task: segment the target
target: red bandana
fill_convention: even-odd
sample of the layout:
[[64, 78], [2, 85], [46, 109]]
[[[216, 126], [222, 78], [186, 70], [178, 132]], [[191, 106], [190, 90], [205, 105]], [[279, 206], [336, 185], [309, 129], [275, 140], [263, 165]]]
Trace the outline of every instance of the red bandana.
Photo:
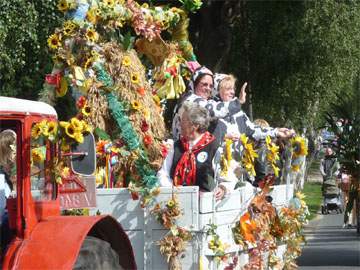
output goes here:
[[188, 186], [194, 185], [196, 176], [196, 167], [195, 154], [197, 153], [213, 141], [215, 140], [215, 137], [208, 132], [205, 132], [202, 136], [200, 140], [189, 150], [189, 143], [183, 138], [180, 139], [182, 146], [185, 151], [176, 166], [174, 176], [174, 185], [181, 185], [185, 184]]

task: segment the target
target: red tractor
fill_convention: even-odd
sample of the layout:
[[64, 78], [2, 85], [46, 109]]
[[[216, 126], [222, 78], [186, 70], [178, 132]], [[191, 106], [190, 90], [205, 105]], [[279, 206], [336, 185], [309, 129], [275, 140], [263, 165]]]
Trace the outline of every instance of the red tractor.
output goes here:
[[44, 141], [45, 158], [40, 170], [34, 171], [32, 167], [31, 151], [33, 147], [31, 132], [33, 126], [43, 120], [57, 120], [57, 114], [53, 107], [45, 103], [4, 97], [0, 97], [0, 131], [7, 129], [13, 130], [17, 134], [16, 155], [16, 193], [7, 199], [8, 222], [12, 236], [11, 241], [7, 247], [2, 247], [2, 269], [136, 269], [136, 265], [132, 247], [126, 234], [119, 223], [110, 216], [62, 216], [60, 210], [59, 187], [54, 179], [54, 174], [46, 169], [60, 153], [55, 144], [48, 141]]

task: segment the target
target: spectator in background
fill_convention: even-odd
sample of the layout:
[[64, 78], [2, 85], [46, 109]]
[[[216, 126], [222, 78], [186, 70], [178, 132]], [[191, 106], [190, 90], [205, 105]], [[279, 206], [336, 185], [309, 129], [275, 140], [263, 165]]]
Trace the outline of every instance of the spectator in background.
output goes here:
[[323, 178], [323, 182], [332, 181], [336, 181], [337, 176], [339, 172], [340, 166], [334, 153], [331, 147], [329, 146], [328, 146], [325, 151], [325, 155], [323, 159], [321, 159], [320, 164], [320, 171]]

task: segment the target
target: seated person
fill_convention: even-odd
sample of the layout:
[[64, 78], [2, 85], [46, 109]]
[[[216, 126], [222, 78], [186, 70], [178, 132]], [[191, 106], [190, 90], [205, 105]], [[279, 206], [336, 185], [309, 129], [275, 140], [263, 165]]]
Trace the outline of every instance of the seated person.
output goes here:
[[209, 115], [214, 118], [222, 118], [230, 114], [234, 114], [240, 111], [241, 107], [239, 100], [235, 99], [229, 100], [229, 102], [217, 101], [210, 99], [213, 89], [214, 81], [213, 74], [210, 70], [205, 67], [201, 67], [195, 71], [190, 82], [188, 91], [183, 97], [180, 101], [175, 109], [175, 113], [172, 124], [172, 134], [174, 140], [178, 140], [181, 132], [180, 120], [180, 116], [182, 113], [181, 107], [184, 102], [190, 102], [198, 104], [209, 111]]
[[16, 133], [12, 130], [8, 129], [0, 132], [0, 214], [1, 236], [1, 243], [2, 251], [4, 251], [6, 247], [9, 243], [12, 237], [12, 232], [9, 227], [8, 218], [6, 207], [6, 199], [10, 197], [14, 191], [16, 187], [16, 164], [15, 166], [16, 158]]
[[214, 191], [216, 199], [220, 199], [224, 196], [226, 188], [222, 185], [215, 187], [214, 174], [214, 166], [213, 159], [216, 153], [218, 146], [214, 136], [210, 134], [207, 130], [210, 120], [209, 114], [206, 109], [195, 103], [187, 102], [183, 104], [183, 110], [180, 121], [181, 129], [181, 138], [174, 142], [162, 166], [157, 175], [161, 186], [190, 186], [194, 185], [199, 186], [201, 191]]

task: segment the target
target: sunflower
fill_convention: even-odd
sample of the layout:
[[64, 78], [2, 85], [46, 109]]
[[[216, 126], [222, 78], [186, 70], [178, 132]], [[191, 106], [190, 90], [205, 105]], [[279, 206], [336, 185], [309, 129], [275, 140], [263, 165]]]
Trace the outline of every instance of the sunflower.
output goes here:
[[91, 113], [91, 107], [87, 105], [83, 106], [83, 107], [81, 111], [84, 116], [89, 116]]
[[98, 14], [97, 13], [98, 9], [97, 8], [93, 8], [89, 10], [86, 15], [87, 20], [93, 24], [96, 24], [97, 22], [97, 18]]
[[75, 138], [75, 129], [72, 125], [68, 123], [65, 128], [65, 131], [66, 135], [70, 137], [71, 138]]
[[60, 11], [65, 12], [69, 9], [69, 4], [68, 6], [67, 0], [60, 0], [57, 6]]
[[65, 27], [63, 30], [63, 33], [67, 36], [72, 36], [74, 33], [74, 29], [69, 27]]
[[270, 136], [267, 136], [265, 140], [266, 142], [267, 152], [266, 156], [267, 160], [271, 165], [273, 169], [275, 176], [278, 176], [280, 170], [279, 167], [276, 166], [276, 161], [280, 159], [279, 156], [279, 147], [272, 142]]
[[131, 60], [129, 56], [124, 56], [122, 62], [123, 65], [126, 66], [130, 66], [131, 64]]
[[83, 143], [84, 139], [84, 137], [82, 133], [80, 132], [75, 132], [74, 135], [74, 139], [79, 143]]
[[103, 0], [103, 2], [106, 6], [111, 7], [113, 7], [115, 3], [115, 0]]
[[68, 20], [64, 22], [63, 27], [64, 28], [68, 28], [72, 30], [75, 30], [77, 26], [77, 24], [70, 20]]
[[242, 158], [242, 162], [244, 167], [249, 174], [253, 176], [256, 176], [255, 166], [254, 165], [254, 161], [253, 161], [246, 155]]
[[49, 121], [47, 126], [47, 130], [49, 135], [49, 139], [52, 140], [54, 139], [57, 133], [58, 127], [57, 122], [53, 121]]
[[92, 28], [89, 28], [86, 33], [85, 35], [88, 41], [93, 42], [97, 41], [98, 37], [98, 33]]
[[42, 129], [40, 125], [38, 124], [40, 123], [36, 124], [32, 127], [31, 134], [32, 138], [36, 139], [40, 138], [39, 137], [42, 133]]
[[79, 132], [77, 131], [81, 132], [83, 130], [83, 126], [81, 121], [75, 117], [73, 117], [70, 121], [70, 123], [73, 127], [76, 132]]
[[259, 157], [258, 156], [258, 155], [254, 149], [252, 142], [248, 143], [248, 138], [245, 134], [241, 134], [240, 136], [240, 140], [244, 149], [243, 151], [242, 162], [242, 163], [246, 170], [249, 174], [254, 176], [256, 175], [255, 168], [255, 158]]
[[131, 105], [134, 110], [140, 110], [142, 107], [141, 103], [138, 101], [135, 100], [131, 102]]
[[135, 84], [138, 84], [139, 82], [139, 75], [136, 71], [135, 73], [132, 73], [131, 76], [131, 82]]
[[306, 145], [305, 138], [299, 137], [301, 136], [296, 136], [296, 137], [290, 140], [291, 145], [293, 150], [293, 159], [295, 159], [301, 156], [305, 156], [308, 154], [308, 150]]
[[54, 34], [50, 36], [47, 41], [48, 43], [48, 45], [50, 49], [54, 49], [54, 50], [58, 48], [60, 45], [61, 47], [60, 37], [56, 34]]
[[42, 130], [42, 135], [46, 136], [46, 138], [49, 134], [48, 133], [48, 127], [47, 122], [46, 120], [42, 120], [39, 124]]
[[31, 154], [31, 158], [32, 162], [37, 163], [35, 164], [40, 164], [45, 160], [45, 156], [43, 152], [42, 152], [40, 148], [34, 148], [33, 150], [32, 148]]

